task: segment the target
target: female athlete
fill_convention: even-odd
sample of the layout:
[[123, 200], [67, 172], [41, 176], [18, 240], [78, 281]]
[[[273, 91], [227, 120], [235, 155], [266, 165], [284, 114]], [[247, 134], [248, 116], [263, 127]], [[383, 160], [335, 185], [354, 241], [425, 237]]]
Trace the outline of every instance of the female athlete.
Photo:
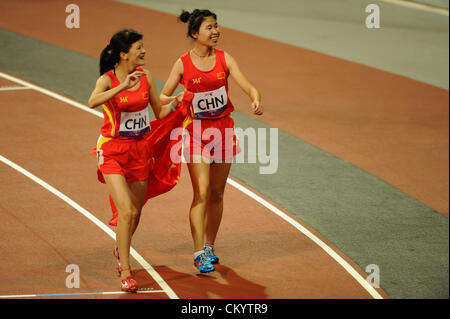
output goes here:
[[186, 136], [185, 155], [193, 189], [193, 198], [190, 210], [190, 222], [191, 232], [194, 244], [194, 265], [201, 272], [215, 271], [213, 264], [218, 263], [219, 258], [215, 255], [214, 245], [222, 217], [224, 190], [229, 173], [232, 159], [240, 150], [239, 143], [234, 132], [234, 122], [231, 116], [234, 107], [228, 95], [228, 80], [229, 74], [250, 98], [252, 109], [255, 115], [263, 115], [260, 93], [243, 74], [234, 58], [226, 52], [216, 48], [220, 35], [220, 31], [215, 14], [208, 10], [201, 10], [197, 9], [192, 12], [183, 11], [179, 17], [181, 21], [188, 24], [188, 36], [193, 39], [193, 48], [181, 56], [175, 63], [161, 93], [160, 99], [164, 101], [169, 100], [180, 82], [185, 89], [194, 93], [190, 112], [184, 124]]

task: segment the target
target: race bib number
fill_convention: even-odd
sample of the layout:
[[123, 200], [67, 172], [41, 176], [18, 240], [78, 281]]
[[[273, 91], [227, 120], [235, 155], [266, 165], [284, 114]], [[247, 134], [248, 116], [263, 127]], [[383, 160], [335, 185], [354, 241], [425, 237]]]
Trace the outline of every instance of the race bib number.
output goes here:
[[139, 136], [149, 131], [150, 131], [148, 108], [137, 112], [122, 112], [120, 122], [120, 131], [119, 136]]
[[194, 93], [194, 97], [192, 101], [193, 108], [194, 114], [196, 118], [209, 117], [214, 117], [220, 114], [226, 109], [227, 105], [227, 95], [225, 85], [220, 88], [212, 91]]

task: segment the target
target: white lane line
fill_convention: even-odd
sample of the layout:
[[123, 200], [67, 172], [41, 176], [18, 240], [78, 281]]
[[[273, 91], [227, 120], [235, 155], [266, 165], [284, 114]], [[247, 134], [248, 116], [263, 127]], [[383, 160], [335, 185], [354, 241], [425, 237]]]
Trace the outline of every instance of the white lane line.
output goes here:
[[30, 87], [20, 86], [1, 86], [0, 89], [0, 91], [4, 91], [21, 90], [27, 90], [31, 89]]
[[366, 279], [365, 279], [349, 264], [331, 248], [316, 236], [292, 218], [265, 200], [256, 194], [230, 178], [226, 181], [232, 186], [239, 190], [253, 199], [271, 211], [290, 224], [310, 239], [320, 247], [328, 254], [350, 274], [373, 298], [378, 299], [384, 299]]
[[435, 7], [430, 5], [420, 3], [406, 0], [380, 0], [380, 1], [394, 4], [399, 5], [405, 7], [417, 9], [428, 12], [435, 13], [447, 16], [449, 16], [449, 10], [444, 8]]
[[84, 105], [47, 89], [37, 86], [31, 83], [2, 72], [0, 72], [0, 76], [8, 80], [24, 86], [54, 98], [68, 104], [100, 117], [103, 117], [102, 113], [95, 110], [91, 109]]
[[[110, 292], [97, 292], [75, 293], [61, 293], [39, 294], [33, 294], [11, 295], [0, 295], [0, 299], [8, 299], [19, 298], [17, 299], [26, 298], [46, 297], [63, 296], [75, 296], [98, 295], [114, 295], [125, 294], [129, 294], [131, 293], [120, 291], [114, 291]], [[163, 290], [139, 290], [135, 293], [145, 294], [150, 293], [165, 293], [165, 291]]]
[[[230, 178], [226, 182], [252, 198], [286, 221], [316, 243], [347, 271], [374, 299], [383, 299], [383, 297], [376, 291], [374, 287], [367, 282], [357, 271], [327, 245], [316, 236], [310, 232], [296, 221], [266, 201], [256, 194]], [[102, 118], [103, 118], [103, 114], [73, 100], [60, 96], [56, 93], [50, 91], [39, 87], [33, 84], [32, 88], [44, 94], [50, 95], [51, 97], [57, 96], [59, 100], [63, 101]], [[19, 80], [22, 85], [30, 85], [30, 83], [0, 72], [0, 77], [4, 77], [11, 81], [18, 83]], [[46, 93], [50, 92], [52, 95]]]
[[[70, 205], [96, 225], [115, 240], [115, 233], [95, 216], [68, 197], [44, 181], [15, 163], [0, 155], [0, 161], [14, 169], [29, 178], [49, 191]], [[171, 299], [178, 299], [177, 295], [174, 292], [149, 263], [145, 261], [143, 257], [132, 248], [131, 247], [130, 253], [137, 261], [150, 275], [166, 293]]]

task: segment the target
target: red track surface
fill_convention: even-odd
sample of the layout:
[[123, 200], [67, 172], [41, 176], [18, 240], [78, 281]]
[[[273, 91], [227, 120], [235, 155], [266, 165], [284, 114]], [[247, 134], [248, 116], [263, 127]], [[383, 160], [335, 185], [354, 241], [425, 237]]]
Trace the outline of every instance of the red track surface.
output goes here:
[[[272, 41], [222, 27], [220, 46], [235, 57], [243, 70], [262, 93], [266, 114], [258, 119], [268, 123], [342, 158], [389, 183], [448, 217], [449, 211], [449, 174], [448, 91], [407, 78], [308, 50]], [[114, 32], [125, 27], [132, 27], [144, 33], [147, 51], [148, 67], [156, 78], [166, 80], [173, 62], [192, 45], [185, 36], [185, 24], [177, 23], [175, 16], [159, 12], [108, 0], [89, 1], [83, 0], [76, 1], [82, 12], [81, 29], [67, 29], [64, 24], [66, 3], [59, 1], [45, 1], [24, 0], [20, 1], [2, 1], [0, 27], [97, 58]], [[251, 114], [248, 98], [230, 81], [230, 93], [237, 111]]]
[[[237, 58], [245, 72], [263, 93], [265, 116], [261, 119], [336, 155], [379, 177], [448, 216], [448, 154], [442, 151], [448, 149], [448, 92], [419, 82], [299, 48], [270, 41], [224, 28], [221, 46]], [[149, 202], [145, 208], [132, 246], [151, 264], [180, 298], [371, 298], [366, 290], [321, 248], [289, 224], [235, 188], [227, 186], [224, 217], [216, 246], [222, 262], [212, 275], [198, 275], [192, 264], [192, 248], [188, 220], [191, 191], [187, 170], [183, 168], [180, 184], [172, 191]], [[0, 175], [9, 182], [0, 185], [0, 217], [3, 224], [1, 273], [11, 276], [3, 276], [0, 295], [119, 291], [119, 279], [114, 275], [113, 241], [106, 233], [57, 197], [11, 168], [1, 164]], [[101, 119], [32, 90], [0, 92], [0, 124], [6, 133], [0, 136], [1, 155], [16, 163], [59, 190], [106, 223], [111, 218], [106, 188], [95, 179], [96, 162], [89, 152], [97, 140]], [[10, 1], [2, 3], [0, 27], [97, 58], [113, 32], [125, 26], [130, 26], [144, 32], [149, 59], [148, 67], [156, 78], [165, 80], [172, 64], [190, 45], [184, 38], [185, 25], [177, 24], [173, 16], [116, 2], [77, 0], [82, 10], [82, 29], [72, 31], [64, 27], [65, 2]], [[79, 264], [81, 273], [81, 288], [74, 290], [65, 287], [67, 264]], [[144, 288], [161, 289], [148, 273], [133, 261], [139, 285]], [[238, 111], [249, 114], [248, 98], [232, 86], [231, 95]], [[106, 298], [167, 298], [165, 292], [133, 295], [113, 295]], [[365, 273], [325, 239], [321, 237], [365, 278]], [[395, 126], [385, 123], [404, 123], [402, 132], [395, 132]], [[0, 86], [16, 85], [0, 78]], [[265, 54], [248, 54], [248, 48]], [[412, 146], [407, 140], [421, 141]], [[376, 289], [382, 296], [387, 297], [381, 289]], [[105, 298], [93, 295], [85, 298]]]
[[[151, 201], [144, 209], [141, 223], [135, 236], [133, 246], [157, 271], [180, 298], [370, 298], [369, 294], [335, 261], [318, 246], [289, 224], [235, 188], [228, 186], [226, 194], [224, 218], [216, 246], [222, 261], [212, 275], [198, 275], [192, 264], [192, 246], [188, 223], [188, 209], [191, 198], [190, 180], [184, 167], [180, 184], [172, 191]], [[9, 183], [2, 183], [0, 213], [4, 231], [4, 260], [0, 265], [0, 272], [7, 273], [14, 268], [14, 273], [2, 280], [0, 295], [118, 291], [119, 282], [114, 273], [113, 240], [103, 231], [63, 201], [39, 185], [6, 165], [0, 165], [0, 173]], [[51, 185], [106, 223], [110, 216], [106, 187], [97, 181], [95, 173], [96, 165], [95, 158], [88, 153], [98, 137], [96, 128], [102, 123], [100, 118], [32, 90], [1, 92], [0, 113], [0, 125], [10, 134], [1, 136], [2, 155]], [[80, 267], [81, 287], [75, 291], [65, 287], [66, 274], [65, 269], [68, 264], [76, 264]], [[132, 265], [136, 270], [137, 280], [142, 288], [161, 290], [158, 284], [134, 261]], [[168, 298], [165, 293], [112, 296], [130, 298]], [[14, 109], [8, 101], [22, 106]], [[344, 256], [350, 264], [355, 265]]]

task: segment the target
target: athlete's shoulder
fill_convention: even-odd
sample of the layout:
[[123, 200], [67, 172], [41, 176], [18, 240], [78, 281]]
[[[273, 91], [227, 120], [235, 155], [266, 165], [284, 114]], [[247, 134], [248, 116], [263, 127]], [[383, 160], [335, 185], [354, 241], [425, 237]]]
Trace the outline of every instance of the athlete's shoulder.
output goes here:
[[145, 76], [147, 80], [147, 82], [150, 86], [152, 82], [153, 81], [152, 76], [150, 72], [151, 71], [145, 68], [137, 68], [135, 69], [141, 71], [145, 72]]
[[114, 77], [115, 76], [114, 69], [111, 69], [109, 70], [103, 74], [102, 73], [101, 77], [110, 78]]
[[182, 57], [179, 57], [175, 62], [172, 68], [172, 72], [176, 72], [178, 74], [183, 74], [185, 67]]
[[225, 63], [225, 65], [227, 68], [228, 69], [233, 68], [233, 67], [236, 63], [235, 59], [227, 52], [223, 50], [222, 49], [223, 54], [223, 58]]
[[190, 52], [188, 51], [186, 52], [180, 56], [181, 61], [182, 60], [189, 57]]
[[229, 59], [233, 59], [233, 58], [230, 53], [229, 53], [226, 51], [222, 50], [222, 53], [226, 60], [227, 58]]
[[188, 52], [184, 53], [179, 59], [183, 65], [191, 65], [193, 63], [192, 60], [191, 55], [189, 50]]
[[181, 66], [182, 68], [183, 64], [183, 61], [181, 57], [177, 59], [174, 64], [175, 67], [179, 67]]
[[108, 73], [109, 71], [100, 76], [97, 80], [97, 86], [99, 86], [103, 88], [110, 88], [111, 86], [111, 79]]

